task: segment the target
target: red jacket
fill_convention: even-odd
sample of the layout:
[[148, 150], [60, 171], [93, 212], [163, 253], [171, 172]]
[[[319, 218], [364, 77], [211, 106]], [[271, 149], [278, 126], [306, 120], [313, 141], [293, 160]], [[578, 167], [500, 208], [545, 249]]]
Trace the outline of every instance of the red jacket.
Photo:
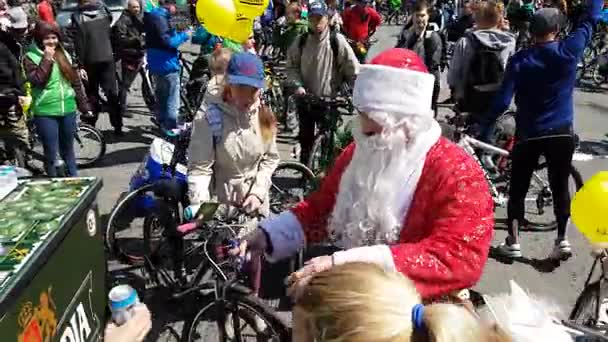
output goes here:
[[[479, 165], [461, 148], [442, 137], [428, 152], [421, 176], [400, 234], [400, 243], [390, 246], [396, 268], [414, 282], [422, 297], [426, 299], [437, 297], [474, 286], [480, 278], [487, 258], [493, 234], [494, 218], [494, 207], [487, 181]], [[337, 192], [342, 174], [352, 158], [355, 147], [352, 143], [343, 152], [336, 161], [335, 165], [323, 181], [321, 188], [291, 210], [301, 223], [307, 243], [319, 243], [327, 238], [326, 224], [335, 204]]]
[[352, 6], [344, 11], [343, 18], [343, 27], [347, 37], [355, 41], [362, 42], [368, 39], [370, 31], [374, 32], [379, 25], [380, 25], [382, 20], [380, 16], [374, 9], [370, 7]]
[[37, 9], [40, 20], [44, 22], [51, 23], [55, 23], [55, 20], [52, 7], [50, 3], [47, 1], [42, 1], [37, 5]]

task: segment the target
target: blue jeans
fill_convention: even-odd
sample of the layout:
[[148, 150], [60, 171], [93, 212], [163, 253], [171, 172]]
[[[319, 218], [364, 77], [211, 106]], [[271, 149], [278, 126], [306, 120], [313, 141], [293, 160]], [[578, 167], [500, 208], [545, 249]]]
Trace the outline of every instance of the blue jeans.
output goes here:
[[156, 114], [156, 118], [162, 129], [167, 130], [172, 129], [177, 127], [177, 120], [180, 104], [180, 76], [178, 71], [164, 75], [154, 74], [155, 86], [156, 87], [155, 92], [157, 103]]
[[48, 176], [53, 177], [57, 177], [57, 172], [55, 166], [58, 152], [66, 164], [67, 168], [68, 176], [77, 176], [77, 171], [76, 160], [74, 150], [74, 138], [76, 131], [76, 113], [72, 113], [62, 116], [34, 116], [36, 129], [43, 146], [45, 161], [45, 169]]

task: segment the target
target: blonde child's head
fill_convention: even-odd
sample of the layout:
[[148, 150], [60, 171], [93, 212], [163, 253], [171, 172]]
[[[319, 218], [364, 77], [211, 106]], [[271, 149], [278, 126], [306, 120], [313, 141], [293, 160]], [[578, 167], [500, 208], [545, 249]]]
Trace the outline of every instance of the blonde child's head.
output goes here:
[[214, 51], [211, 55], [209, 62], [210, 72], [211, 70], [212, 75], [225, 75], [232, 53], [230, 49], [226, 48], [219, 48]]
[[451, 342], [458, 341], [503, 342], [510, 341], [507, 335], [495, 326], [489, 326], [480, 321], [463, 306], [452, 304], [437, 304], [422, 306], [420, 297], [411, 281], [399, 273], [387, 272], [375, 265], [364, 263], [352, 263], [333, 267], [328, 271], [315, 275], [297, 302], [294, 311], [294, 342], [365, 342], [369, 341], [386, 342], [414, 341], [419, 342]]

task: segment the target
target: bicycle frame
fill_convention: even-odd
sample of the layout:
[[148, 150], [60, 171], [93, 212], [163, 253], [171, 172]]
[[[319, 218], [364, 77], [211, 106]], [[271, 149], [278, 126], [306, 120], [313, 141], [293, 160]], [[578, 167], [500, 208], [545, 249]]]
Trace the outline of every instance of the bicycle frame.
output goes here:
[[[457, 144], [465, 150], [470, 155], [474, 158], [481, 167], [488, 182], [493, 199], [496, 205], [504, 206], [508, 203], [508, 197], [499, 192], [497, 188], [492, 181], [492, 179], [488, 171], [488, 168], [497, 168], [493, 165], [484, 165], [484, 164], [477, 155], [475, 148], [483, 151], [487, 154], [500, 156], [505, 158], [509, 158], [510, 152], [506, 150], [478, 140], [466, 134], [459, 132], [458, 135], [460, 136]], [[549, 185], [540, 177], [534, 172], [532, 174], [532, 180], [538, 184], [540, 184], [542, 189], [546, 189]], [[527, 201], [532, 200], [536, 201], [536, 199], [530, 199], [526, 198]], [[487, 161], [486, 163], [491, 163], [491, 161]]]

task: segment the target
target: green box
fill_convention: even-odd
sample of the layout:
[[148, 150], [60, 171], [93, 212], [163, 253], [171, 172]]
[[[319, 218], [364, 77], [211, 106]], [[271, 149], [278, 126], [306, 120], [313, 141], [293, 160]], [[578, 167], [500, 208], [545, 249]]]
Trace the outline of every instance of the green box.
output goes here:
[[[27, 241], [22, 246], [38, 246], [31, 249], [26, 258], [22, 259], [18, 269], [8, 279], [0, 283], [0, 341], [37, 342], [57, 341], [70, 342], [102, 341], [105, 322], [106, 302], [106, 267], [102, 228], [99, 224], [96, 197], [102, 186], [101, 180], [94, 178], [80, 178], [88, 183], [87, 187], [63, 216], [57, 229], [53, 231], [42, 241]], [[26, 181], [15, 192], [29, 185]]]

